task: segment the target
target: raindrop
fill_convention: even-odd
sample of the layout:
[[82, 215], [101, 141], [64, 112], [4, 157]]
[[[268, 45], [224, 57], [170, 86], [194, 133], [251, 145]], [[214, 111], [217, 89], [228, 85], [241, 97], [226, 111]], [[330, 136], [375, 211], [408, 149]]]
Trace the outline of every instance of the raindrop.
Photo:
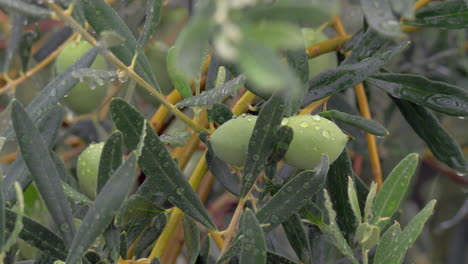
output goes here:
[[329, 131], [325, 130], [322, 131], [322, 136], [326, 138], [330, 138], [331, 136]]
[[301, 124], [300, 122], [300, 126], [304, 128], [308, 127], [310, 125], [306, 122], [302, 122]]
[[321, 119], [321, 117], [317, 115], [312, 116], [313, 119], [317, 121], [320, 121]]

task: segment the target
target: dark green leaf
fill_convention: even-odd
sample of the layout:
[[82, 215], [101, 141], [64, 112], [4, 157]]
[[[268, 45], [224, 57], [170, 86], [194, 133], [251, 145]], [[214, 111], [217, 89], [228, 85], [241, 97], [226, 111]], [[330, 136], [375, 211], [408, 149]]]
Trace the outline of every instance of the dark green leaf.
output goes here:
[[285, 107], [278, 93], [270, 99], [262, 108], [259, 114], [249, 143], [246, 160], [243, 172], [241, 192], [241, 197], [245, 197], [249, 192], [256, 180], [259, 174], [266, 164], [275, 144], [274, 140], [275, 138], [275, 134], [280, 126], [281, 121], [283, 117], [284, 107]]
[[[12, 14], [10, 18], [10, 31], [9, 35], [10, 37], [8, 41], [8, 45], [5, 51], [3, 65], [2, 73], [6, 74], [9, 71], [10, 65], [15, 54], [22, 41], [23, 28], [27, 22], [26, 17], [19, 14]], [[1, 0], [0, 3], [1, 6]]]
[[173, 146], [177, 147], [181, 147], [185, 145], [188, 141], [189, 140], [191, 135], [192, 135], [192, 131], [176, 131], [174, 135], [170, 135], [164, 134], [160, 136], [160, 140], [164, 143], [170, 144]]
[[320, 166], [314, 171], [305, 171], [296, 176], [285, 184], [257, 213], [257, 218], [262, 225], [267, 225], [263, 228], [266, 232], [270, 231], [283, 222], [309, 202], [312, 197], [324, 187], [327, 173], [329, 168], [328, 157], [324, 155]]
[[[431, 215], [432, 215], [436, 201], [432, 199], [416, 216], [412, 218], [412, 219], [401, 233], [395, 232], [396, 237], [392, 237], [391, 242], [387, 241], [381, 245], [378, 246], [375, 257], [375, 263], [379, 263], [398, 264], [402, 262], [407, 250], [411, 247], [418, 237], [422, 231], [424, 225]], [[389, 229], [387, 232], [393, 230]]]
[[391, 218], [398, 208], [405, 195], [410, 183], [410, 181], [418, 165], [418, 155], [414, 153], [407, 156], [393, 169], [385, 180], [375, 200], [372, 210], [373, 219], [369, 222], [378, 226], [383, 229], [388, 221], [378, 221], [382, 218]]
[[71, 244], [75, 231], [71, 210], [60, 182], [60, 177], [54, 161], [49, 152], [49, 148], [38, 130], [22, 105], [18, 101], [13, 101], [12, 108], [12, 118], [13, 124], [20, 148], [21, 153], [41, 196], [49, 211], [57, 227], [67, 244]]
[[348, 184], [348, 177], [355, 178], [355, 176], [350, 159], [345, 149], [333, 164], [331, 164], [327, 180], [327, 190], [329, 191], [332, 201], [334, 209], [337, 214], [337, 222], [340, 229], [348, 241], [353, 238], [356, 225], [356, 221], [351, 207], [349, 201], [347, 188]]
[[351, 115], [346, 113], [335, 110], [328, 110], [330, 111], [321, 112], [319, 115], [330, 119], [331, 118], [336, 120], [359, 128], [371, 134], [379, 136], [385, 136], [390, 133], [381, 125], [377, 122], [360, 116]]
[[208, 118], [210, 122], [214, 121], [221, 125], [226, 122], [230, 120], [233, 116], [233, 114], [229, 108], [226, 105], [222, 104], [216, 103], [209, 109], [207, 109]]
[[135, 249], [135, 255], [139, 255], [157, 240], [163, 231], [166, 224], [166, 216], [163, 214], [159, 214], [153, 221], [149, 227], [144, 230], [139, 240]]
[[189, 98], [193, 96], [191, 86], [189, 81], [187, 77], [180, 71], [178, 66], [177, 64], [177, 60], [175, 50], [176, 52], [175, 47], [171, 47], [168, 51], [167, 56], [167, 70], [169, 74], [171, 81], [174, 86], [184, 98]]
[[138, 161], [141, 168], [147, 177], [151, 178], [157, 183], [155, 187], [160, 191], [168, 195], [168, 200], [180, 209], [204, 225], [212, 229], [216, 229], [209, 215], [195, 192], [188, 183], [184, 175], [179, 169], [167, 150], [151, 126], [148, 125], [143, 115], [122, 99], [115, 99], [111, 101], [110, 109], [112, 118], [118, 129], [123, 132], [125, 143], [130, 150], [136, 149], [144, 127], [145, 129], [144, 145]]
[[132, 243], [143, 230], [154, 217], [164, 211], [153, 203], [137, 193], [127, 198], [122, 206], [118, 219], [118, 227], [126, 231], [129, 243]]
[[256, 263], [260, 264], [262, 263], [266, 263], [266, 246], [264, 232], [261, 226], [254, 213], [250, 209], [246, 209], [242, 216], [240, 227], [243, 235], [241, 241], [240, 264], [249, 264]]
[[128, 244], [127, 243], [127, 236], [125, 231], [121, 233], [119, 239], [120, 243], [119, 244], [119, 255], [122, 259], [126, 259], [127, 257]]
[[452, 0], [450, 1], [445, 1], [436, 5], [431, 6], [417, 13], [415, 20], [405, 20], [404, 23], [409, 25], [425, 27], [437, 27], [447, 29], [466, 29], [468, 24], [468, 6], [465, 0]]
[[40, 18], [47, 17], [50, 15], [50, 11], [44, 8], [34, 5], [22, 1], [16, 0], [0, 0], [0, 7], [7, 9], [9, 9], [15, 12], [17, 12], [26, 16]]
[[363, 11], [367, 21], [372, 28], [381, 34], [388, 37], [399, 38], [403, 36], [402, 29], [399, 20], [394, 15], [392, 10], [390, 1], [382, 0], [360, 0]]
[[318, 226], [322, 226], [324, 225], [323, 220], [323, 212], [320, 207], [313, 202], [311, 201], [310, 201], [298, 211], [300, 215], [306, 218], [312, 223]]
[[96, 33], [100, 34], [104, 31], [108, 31], [110, 30], [114, 31], [125, 39], [125, 42], [121, 45], [109, 48], [125, 65], [130, 65], [136, 52], [138, 52], [138, 57], [135, 66], [135, 72], [139, 74], [143, 79], [159, 92], [161, 91], [147, 58], [143, 53], [137, 50], [138, 43], [134, 36], [123, 20], [119, 16], [114, 9], [103, 0], [95, 0], [91, 1], [81, 1], [83, 5], [84, 10], [87, 21], [96, 32]]
[[373, 56], [378, 52], [389, 47], [389, 46], [393, 44], [391, 40], [384, 38], [375, 31], [373, 30], [368, 30], [364, 33], [359, 33], [350, 40], [345, 45], [352, 44], [351, 42], [357, 35], [355, 42], [351, 51], [350, 55], [346, 57], [342, 63], [343, 65], [348, 64], [353, 64]]
[[210, 143], [206, 142], [208, 149], [206, 153], [206, 158], [207, 164], [209, 169], [213, 175], [228, 191], [237, 196], [239, 196], [240, 192], [240, 180], [237, 174], [233, 174], [227, 163], [217, 157], [214, 153]]
[[452, 168], [460, 172], [464, 173], [468, 172], [468, 164], [460, 147], [453, 137], [444, 129], [435, 115], [429, 110], [424, 107], [417, 105], [407, 101], [391, 97], [394, 103], [396, 104], [403, 116], [417, 134], [428, 146], [436, 158], [443, 162]]
[[207, 236], [204, 241], [201, 247], [201, 249], [198, 258], [197, 258], [195, 263], [198, 264], [208, 264], [211, 244], [210, 236]]
[[[69, 67], [54, 79], [45, 87], [39, 93], [26, 108], [27, 113], [35, 124], [39, 124], [40, 120], [45, 119], [50, 111], [56, 111], [55, 107], [60, 100], [80, 81], [72, 76], [74, 71], [84, 68], [88, 68], [93, 62], [97, 54], [97, 49], [93, 48], [86, 53], [71, 66]], [[8, 129], [4, 134], [8, 141], [12, 139], [16, 136], [13, 133], [12, 129]]]
[[199, 254], [201, 248], [200, 237], [200, 232], [196, 224], [189, 216], [185, 215], [184, 215], [182, 220], [184, 233], [185, 243], [186, 249], [187, 247], [188, 257], [188, 264], [194, 264], [196, 261]]
[[139, 37], [138, 42], [138, 49], [140, 49], [145, 45], [155, 32], [160, 23], [161, 17], [161, 13], [163, 4], [163, 0], [148, 0], [146, 11], [146, 15], [145, 22], [142, 32]]
[[468, 116], [468, 93], [465, 89], [451, 85], [442, 82], [432, 81], [422, 76], [405, 74], [381, 73], [372, 76], [368, 81], [395, 97], [409, 101], [429, 108], [436, 111], [455, 116]]
[[117, 213], [127, 195], [128, 192], [134, 180], [137, 157], [135, 153], [132, 153], [129, 157], [114, 173], [98, 194], [93, 204], [88, 210], [84, 219], [71, 244], [66, 261], [66, 263], [73, 264], [77, 264], [81, 258], [82, 255], [100, 234], [101, 235]]
[[294, 70], [304, 85], [309, 79], [309, 59], [305, 49], [301, 48], [302, 49], [291, 50], [286, 52], [285, 55], [286, 58], [289, 66]]
[[267, 255], [266, 264], [298, 264], [295, 262], [285, 257], [270, 251], [267, 251]]
[[293, 131], [291, 127], [287, 126], [281, 126], [276, 133], [275, 138], [275, 145], [270, 158], [270, 162], [277, 162], [281, 160], [285, 155], [293, 138]]
[[115, 132], [110, 135], [103, 148], [101, 156], [99, 163], [98, 177], [97, 182], [97, 193], [99, 193], [102, 188], [106, 183], [111, 176], [118, 168], [122, 164], [123, 158], [122, 159], [123, 142], [123, 136], [121, 132]]
[[[401, 228], [399, 223], [395, 221], [395, 223], [388, 228], [382, 236], [376, 249], [376, 253], [374, 263], [379, 263], [375, 261], [379, 258], [384, 257], [382, 256], [389, 253], [385, 251], [391, 250], [393, 251], [395, 244], [394, 245], [396, 238], [398, 238], [401, 233]], [[398, 252], [394, 255], [404, 256], [405, 252]]]
[[284, 229], [289, 242], [299, 258], [302, 262], [307, 264], [312, 262], [311, 255], [311, 250], [309, 240], [306, 232], [302, 223], [301, 219], [297, 213], [292, 215], [289, 219], [282, 223]]
[[[19, 236], [22, 240], [46, 253], [51, 255], [59, 259], [64, 260], [66, 257], [66, 247], [62, 239], [57, 235], [44, 226], [32, 219], [26, 216], [23, 216], [23, 228]], [[16, 213], [12, 210], [5, 208], [6, 224], [7, 230], [12, 230], [16, 219]]]
[[[19, 154], [16, 159], [10, 167], [5, 178], [4, 177], [3, 191], [5, 195], [7, 203], [14, 204], [16, 200], [16, 196], [15, 192], [13, 188], [13, 182], [18, 181], [24, 190], [27, 188], [32, 181], [29, 171], [26, 166], [23, 159], [21, 154]], [[58, 130], [61, 126], [63, 117], [63, 109], [58, 105], [54, 105], [47, 113], [43, 118], [39, 119], [37, 125], [40, 132], [47, 146], [51, 148], [54, 142], [58, 132]]]
[[241, 233], [242, 235], [242, 228], [236, 235], [233, 239], [227, 250], [221, 255], [220, 256], [216, 263], [218, 264], [222, 264], [227, 263], [227, 262], [235, 257], [238, 257], [240, 254], [242, 243], [242, 239]]
[[235, 78], [225, 83], [221, 87], [202, 92], [202, 93], [196, 96], [183, 100], [175, 105], [180, 108], [190, 106], [190, 107], [195, 106], [203, 106], [215, 104], [220, 102], [227, 97], [237, 92], [238, 89], [244, 85], [246, 79], [244, 75], [240, 75]]
[[64, 192], [66, 196], [73, 205], [88, 205], [92, 203], [92, 202], [88, 197], [81, 193], [76, 190], [65, 182], [62, 182], [62, 187]]
[[390, 61], [394, 57], [402, 51], [407, 45], [407, 43], [395, 46], [387, 51], [378, 53], [374, 56], [353, 64], [342, 65], [336, 68], [325, 71], [308, 81], [309, 92], [306, 95], [302, 104], [304, 106], [309, 104], [312, 102], [334, 94], [358, 84], [365, 80], [375, 72]]

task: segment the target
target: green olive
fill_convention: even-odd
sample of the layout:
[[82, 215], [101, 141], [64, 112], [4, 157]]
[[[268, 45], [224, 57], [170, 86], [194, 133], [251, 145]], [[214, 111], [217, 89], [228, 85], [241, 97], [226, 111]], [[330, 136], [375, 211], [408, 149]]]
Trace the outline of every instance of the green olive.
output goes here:
[[245, 115], [228, 121], [222, 125], [210, 136], [210, 140], [213, 150], [217, 157], [229, 163], [237, 166], [241, 166], [244, 164], [248, 148], [248, 145], [254, 128], [257, 117], [255, 116]]
[[[309, 60], [309, 79], [315, 76], [321, 72], [329, 69], [337, 67], [337, 58], [335, 53], [327, 53]], [[315, 44], [329, 39], [322, 31], [309, 28], [303, 28], [302, 31], [305, 47]]]
[[104, 141], [100, 143], [94, 143], [87, 147], [80, 155], [78, 159], [77, 173], [80, 189], [83, 193], [91, 199], [93, 199], [96, 197], [97, 183], [99, 167], [100, 159], [104, 145]]
[[[287, 152], [284, 158], [284, 162], [292, 166], [302, 169], [313, 169], [320, 163], [322, 154], [326, 154], [331, 162], [335, 161], [344, 149], [348, 139], [346, 135], [332, 122], [317, 115], [303, 115], [283, 119], [282, 124], [292, 128], [294, 135]], [[249, 143], [256, 121], [257, 116], [241, 116], [225, 123], [221, 126], [211, 135], [210, 140], [214, 153], [221, 159], [233, 165], [242, 166], [246, 158]]]
[[288, 118], [283, 120], [282, 124], [291, 127], [293, 130], [293, 137], [288, 150], [284, 158], [284, 162], [290, 165], [301, 169], [305, 169], [309, 170], [314, 168], [320, 163], [322, 154], [326, 154], [331, 162], [336, 160], [343, 150], [349, 138], [332, 122], [317, 115], [302, 115]]
[[[89, 113], [96, 109], [100, 105], [107, 93], [107, 87], [104, 85], [91, 88], [89, 85], [83, 82], [80, 82], [75, 85], [65, 97], [64, 102], [71, 110], [78, 114], [84, 114]], [[72, 41], [64, 47], [58, 56], [55, 63], [56, 73], [58, 74], [64, 71], [73, 64], [83, 55], [92, 48], [92, 45], [85, 41], [81, 41], [78, 43]], [[102, 56], [98, 55], [91, 66], [92, 69], [105, 70], [107, 66], [106, 62]]]

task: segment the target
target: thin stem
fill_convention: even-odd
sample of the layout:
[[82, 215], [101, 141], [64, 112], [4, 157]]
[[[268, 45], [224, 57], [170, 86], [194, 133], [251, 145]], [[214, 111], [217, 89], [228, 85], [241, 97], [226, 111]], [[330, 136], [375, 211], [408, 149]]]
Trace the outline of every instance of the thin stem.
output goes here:
[[[121, 61], [111, 52], [104, 49], [100, 49], [101, 54], [110, 62], [119, 69], [126, 72], [129, 77], [133, 79], [141, 86], [149, 92], [156, 99], [165, 107], [172, 113], [183, 121], [195, 130], [199, 132], [204, 131], [208, 131], [206, 128], [201, 126], [185, 115], [172, 104], [166, 100], [164, 96], [157, 91], [147, 82], [145, 80], [129, 67], [128, 67]], [[78, 23], [70, 16], [64, 13], [61, 7], [60, 7], [54, 3], [47, 2], [47, 4], [55, 13], [59, 18], [67, 23], [74, 29], [86, 40], [93, 46], [98, 46], [97, 40], [93, 37]]]
[[223, 254], [228, 248], [235, 233], [242, 212], [246, 201], [248, 200], [244, 199], [241, 199], [238, 204], [235, 211], [230, 223], [228, 227], [224, 233], [225, 233], [225, 238], [223, 246], [221, 250], [221, 254]]

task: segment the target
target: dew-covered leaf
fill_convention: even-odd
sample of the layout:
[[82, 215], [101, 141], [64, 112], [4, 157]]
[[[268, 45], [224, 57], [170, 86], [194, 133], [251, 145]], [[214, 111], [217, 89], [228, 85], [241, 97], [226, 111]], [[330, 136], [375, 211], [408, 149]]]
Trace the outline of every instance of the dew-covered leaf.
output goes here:
[[296, 212], [284, 222], [282, 224], [286, 235], [293, 249], [298, 257], [302, 262], [307, 264], [312, 262], [311, 255], [311, 250], [310, 246], [309, 239], [299, 216]]
[[297, 264], [297, 262], [278, 254], [270, 251], [267, 251], [267, 255], [266, 264]]
[[137, 243], [137, 245], [135, 249], [135, 255], [139, 255], [157, 240], [163, 231], [167, 220], [165, 215], [163, 214], [159, 214], [154, 218], [149, 227], [145, 228], [143, 232]]
[[187, 249], [188, 253], [188, 264], [192, 264], [196, 263], [197, 258], [199, 254], [201, 248], [200, 237], [200, 232], [195, 222], [188, 216], [184, 214], [182, 221], [183, 225], [184, 235], [185, 241], [185, 245]]
[[391, 218], [398, 208], [405, 195], [410, 183], [410, 181], [418, 165], [418, 155], [414, 153], [407, 156], [393, 169], [385, 180], [376, 198], [372, 211], [372, 215], [373, 217], [370, 223], [377, 225], [382, 229], [383, 229], [388, 221], [378, 221], [382, 218]]
[[84, 69], [79, 69], [73, 72], [72, 71], [72, 76], [77, 79], [81, 82], [85, 82], [89, 85], [91, 89], [95, 89], [97, 87], [102, 86], [107, 83], [110, 82], [114, 81], [117, 77], [117, 71], [100, 70], [88, 68], [82, 68]]
[[193, 97], [187, 98], [176, 104], [176, 106], [180, 108], [182, 107], [203, 106], [215, 104], [220, 102], [227, 97], [236, 93], [244, 84], [246, 79], [244, 75], [240, 75], [235, 78], [225, 83], [221, 87], [205, 91], [198, 95]]
[[122, 163], [123, 159], [123, 136], [121, 132], [115, 132], [110, 135], [105, 144], [103, 148], [99, 163], [98, 177], [97, 182], [97, 194], [99, 192], [109, 179]]
[[177, 60], [175, 50], [176, 52], [175, 47], [171, 47], [168, 51], [167, 56], [167, 70], [169, 74], [171, 81], [174, 86], [184, 98], [189, 98], [193, 96], [192, 91], [189, 80], [179, 69], [177, 64]]
[[114, 173], [109, 180], [103, 187], [97, 196], [93, 204], [88, 210], [79, 229], [73, 239], [65, 263], [74, 264], [78, 263], [82, 255], [101, 233], [102, 234], [117, 213], [128, 193], [135, 177], [137, 157], [135, 153], [132, 153], [129, 157]]
[[[375, 31], [371, 29], [369, 29], [363, 33], [360, 32], [354, 36], [351, 40], [346, 43], [346, 45], [353, 45], [350, 54], [346, 57], [342, 63], [342, 65], [349, 64], [353, 64], [373, 56], [380, 51], [386, 49], [392, 45], [393, 45], [393, 41], [389, 39], [385, 38], [380, 35]], [[352, 41], [354, 40], [354, 46]]]
[[275, 145], [275, 135], [279, 128], [283, 117], [284, 107], [285, 107], [279, 92], [275, 96], [271, 97], [261, 109], [254, 127], [251, 139], [250, 139], [245, 163], [243, 173], [241, 192], [241, 197], [245, 197], [249, 192], [256, 180], [259, 174], [263, 169], [266, 164], [271, 153]]
[[394, 57], [400, 53], [407, 45], [407, 43], [397, 45], [387, 51], [378, 53], [374, 56], [352, 64], [343, 65], [333, 69], [326, 70], [315, 77], [309, 80], [308, 84], [309, 90], [304, 99], [302, 105], [304, 106], [309, 104], [314, 101], [318, 100], [337, 93], [345, 89], [355, 86], [368, 78], [386, 64]]
[[377, 122], [373, 120], [364, 118], [364, 117], [353, 115], [335, 110], [324, 111], [318, 114], [322, 116], [327, 118], [331, 118], [337, 121], [357, 127], [371, 134], [379, 136], [385, 136], [389, 134], [389, 133], [382, 125]]
[[406, 100], [429, 108], [435, 111], [454, 116], [468, 116], [468, 92], [466, 89], [441, 82], [436, 81], [432, 81], [422, 76], [406, 74], [380, 73], [372, 76], [368, 81], [395, 97]]
[[398, 17], [397, 19], [393, 13], [391, 1], [381, 0], [360, 0], [363, 11], [367, 21], [372, 28], [381, 34], [387, 37], [396, 38], [402, 37], [402, 30]]
[[201, 247], [201, 249], [198, 258], [196, 259], [196, 263], [199, 264], [207, 264], [209, 263], [209, 259], [211, 243], [210, 236], [207, 236], [204, 241]]
[[166, 143], [176, 147], [181, 147], [185, 145], [188, 141], [193, 132], [190, 131], [177, 131], [172, 135], [162, 134], [160, 137], [161, 141], [164, 143]]
[[408, 101], [391, 97], [393, 101], [397, 106], [405, 119], [417, 134], [427, 145], [436, 158], [459, 172], [464, 173], [468, 172], [468, 164], [465, 159], [464, 155], [459, 145], [451, 135], [443, 128], [438, 119], [431, 111], [422, 106], [417, 105]]
[[151, 67], [145, 54], [137, 50], [138, 43], [134, 36], [126, 24], [119, 16], [115, 10], [103, 0], [94, 0], [92, 1], [81, 1], [87, 21], [96, 32], [96, 33], [100, 34], [104, 31], [112, 30], [124, 38], [125, 42], [118, 46], [110, 47], [111, 51], [126, 65], [130, 65], [136, 53], [138, 54], [134, 69], [136, 73], [137, 73], [157, 91], [161, 92], [160, 88], [155, 77]]
[[114, 122], [118, 129], [123, 133], [125, 143], [128, 149], [132, 150], [136, 149], [144, 127], [145, 128], [144, 145], [140, 156], [138, 162], [145, 175], [152, 179], [146, 179], [156, 182], [154, 191], [160, 191], [168, 196], [168, 200], [180, 209], [204, 225], [212, 229], [216, 229], [211, 219], [199, 198], [191, 187], [160, 139], [152, 127], [148, 125], [143, 115], [128, 103], [121, 99], [115, 99], [111, 101], [110, 109], [111, 115]]
[[[375, 257], [375, 263], [379, 263], [398, 264], [402, 262], [407, 251], [414, 243], [422, 231], [424, 225], [429, 218], [433, 213], [434, 207], [436, 203], [436, 200], [431, 200], [417, 215], [413, 217], [406, 227], [399, 233], [397, 230], [394, 237], [393, 234], [389, 234], [390, 238], [383, 240], [386, 242], [378, 246]], [[387, 232], [396, 230], [389, 229]], [[386, 235], [384, 233], [384, 238]]]
[[240, 227], [243, 235], [241, 241], [240, 264], [262, 263], [266, 263], [266, 245], [264, 232], [261, 227], [259, 222], [255, 215], [250, 209], [246, 209], [242, 216], [241, 221]]
[[466, 29], [468, 24], [468, 6], [465, 0], [452, 0], [450, 1], [445, 1], [435, 5], [428, 7], [421, 11], [416, 13], [416, 18], [413, 20], [404, 20], [404, 23], [408, 25], [426, 27], [436, 27], [446, 29]]
[[216, 122], [221, 125], [233, 118], [233, 114], [231, 111], [227, 106], [223, 104], [216, 103], [209, 109], [207, 109], [208, 119], [211, 122], [215, 121]]
[[17, 101], [13, 101], [12, 106], [12, 118], [13, 124], [22, 156], [29, 171], [35, 183], [42, 198], [65, 242], [69, 245], [75, 233], [73, 219], [70, 206], [67, 200], [60, 182], [60, 177], [54, 161], [49, 152], [49, 148], [41, 134], [21, 104]]
[[292, 215], [308, 203], [315, 194], [323, 189], [328, 171], [329, 168], [328, 157], [323, 155], [321, 164], [313, 171], [305, 171], [299, 174], [285, 184], [257, 213], [257, 218], [262, 225], [265, 225], [264, 230], [268, 232], [274, 229], [278, 225], [282, 223]]
[[142, 31], [138, 39], [138, 48], [143, 47], [150, 39], [155, 32], [158, 27], [160, 23], [163, 4], [163, 0], [148, 0], [146, 11], [145, 23], [143, 27]]
[[30, 4], [23, 1], [17, 0], [0, 0], [0, 7], [11, 10], [29, 17], [33, 17], [40, 18], [48, 17], [51, 13], [48, 9], [43, 8], [36, 5]]

